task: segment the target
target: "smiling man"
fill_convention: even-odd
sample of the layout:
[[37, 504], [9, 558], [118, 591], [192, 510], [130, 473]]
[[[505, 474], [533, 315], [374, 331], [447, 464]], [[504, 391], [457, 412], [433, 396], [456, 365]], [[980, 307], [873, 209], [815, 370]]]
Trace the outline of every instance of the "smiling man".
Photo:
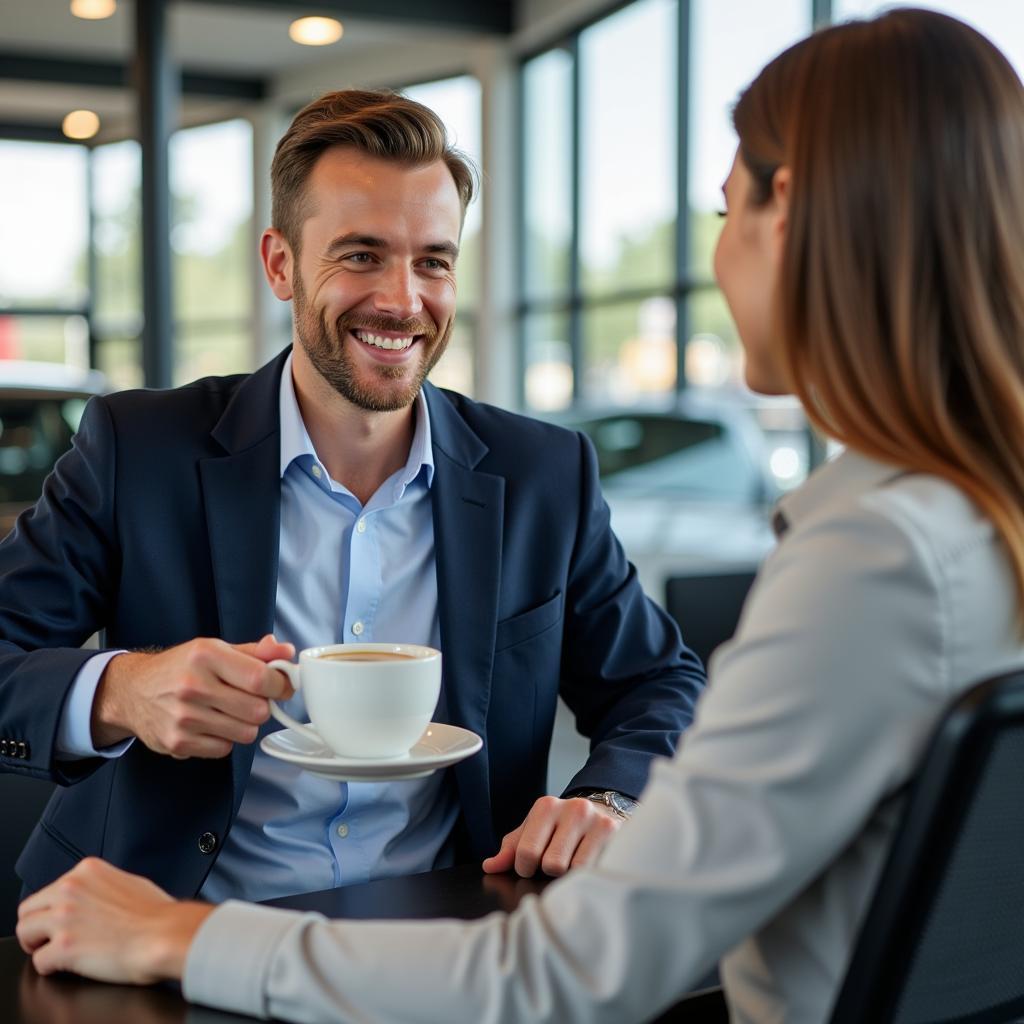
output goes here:
[[[27, 889], [38, 890], [88, 854], [148, 876], [176, 896], [268, 898], [482, 858], [485, 870], [560, 873], [592, 859], [643, 789], [653, 757], [670, 754], [690, 718], [704, 673], [670, 621], [644, 595], [610, 528], [592, 449], [582, 436], [477, 403], [424, 382], [447, 346], [455, 316], [458, 244], [475, 177], [432, 111], [399, 95], [348, 90], [325, 95], [300, 112], [279, 144], [272, 167], [273, 222], [260, 241], [263, 266], [275, 296], [293, 303], [293, 345], [253, 375], [206, 379], [169, 392], [125, 392], [91, 402], [72, 451], [58, 464], [40, 501], [0, 547], [0, 733], [19, 742], [0, 751], [3, 767], [62, 783], [18, 864]], [[256, 741], [270, 730], [268, 699], [282, 698], [293, 717], [306, 717], [301, 699], [267, 663], [305, 646], [354, 640], [422, 643], [443, 649], [444, 677], [435, 719], [471, 729], [485, 738], [482, 752], [453, 769], [405, 782], [345, 783], [314, 777], [263, 753]], [[547, 756], [559, 692], [592, 742], [590, 756], [561, 797], [544, 796]], [[96, 630], [105, 630], [104, 651], [78, 649]]]

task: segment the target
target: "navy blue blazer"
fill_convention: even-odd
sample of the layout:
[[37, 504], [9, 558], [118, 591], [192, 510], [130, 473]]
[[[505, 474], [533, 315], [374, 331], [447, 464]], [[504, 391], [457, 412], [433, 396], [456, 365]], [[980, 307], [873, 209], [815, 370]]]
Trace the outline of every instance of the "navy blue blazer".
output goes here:
[[[150, 877], [177, 897], [197, 894], [238, 812], [255, 747], [236, 745], [228, 758], [178, 760], [156, 754], [137, 742], [119, 760], [58, 761], [54, 747], [62, 707], [79, 667], [95, 652], [78, 649], [93, 632], [104, 630], [108, 648], [165, 647], [206, 635], [237, 642], [253, 641], [272, 629], [277, 575], [280, 497], [278, 391], [285, 353], [252, 375], [205, 379], [175, 390], [125, 392], [91, 400], [71, 451], [58, 462], [38, 503], [0, 546], [0, 738], [0, 769], [59, 781], [59, 787], [17, 864], [28, 890], [47, 883], [88, 854]], [[646, 598], [609, 525], [592, 447], [578, 434], [477, 403], [426, 384], [435, 462], [432, 497], [444, 681], [450, 721], [483, 735], [484, 751], [454, 769], [460, 800], [460, 854], [477, 858], [491, 854], [543, 791], [557, 695], [562, 694], [591, 743], [591, 754], [568, 788], [611, 788], [638, 796], [654, 756], [671, 754], [703, 684], [703, 670], [669, 618]]]

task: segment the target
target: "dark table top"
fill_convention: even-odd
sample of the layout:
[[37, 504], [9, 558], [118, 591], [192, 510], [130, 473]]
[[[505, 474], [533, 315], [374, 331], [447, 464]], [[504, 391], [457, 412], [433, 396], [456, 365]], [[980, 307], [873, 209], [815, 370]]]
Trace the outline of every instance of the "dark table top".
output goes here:
[[[0, 1023], [5, 1024], [241, 1024], [251, 1024], [252, 1018], [187, 1005], [176, 986], [140, 988], [96, 983], [68, 975], [38, 976], [14, 938], [0, 939]], [[333, 918], [478, 918], [496, 910], [511, 911], [526, 894], [540, 892], [551, 879], [520, 879], [510, 875], [485, 875], [473, 864], [418, 875], [377, 881], [270, 901], [271, 905], [306, 911], [314, 910]], [[717, 997], [698, 997], [687, 1001], [686, 1008], [673, 1008], [654, 1024], [678, 1020], [691, 1024], [726, 1022], [724, 1011]]]

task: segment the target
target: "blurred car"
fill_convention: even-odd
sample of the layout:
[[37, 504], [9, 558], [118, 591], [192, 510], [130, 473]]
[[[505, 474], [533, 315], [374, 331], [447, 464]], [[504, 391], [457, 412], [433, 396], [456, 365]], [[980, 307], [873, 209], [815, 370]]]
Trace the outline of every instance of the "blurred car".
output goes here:
[[68, 450], [89, 398], [108, 390], [105, 377], [97, 371], [85, 371], [64, 365], [0, 359], [0, 538], [11, 530], [18, 515], [33, 504], [41, 494], [43, 482], [58, 458]]
[[771, 509], [781, 490], [771, 470], [771, 453], [752, 410], [722, 397], [686, 392], [668, 409], [583, 410], [558, 418], [558, 422], [586, 433], [596, 448], [602, 488], [611, 510], [613, 526], [649, 595], [664, 605], [668, 577], [754, 570], [775, 542], [770, 526]]

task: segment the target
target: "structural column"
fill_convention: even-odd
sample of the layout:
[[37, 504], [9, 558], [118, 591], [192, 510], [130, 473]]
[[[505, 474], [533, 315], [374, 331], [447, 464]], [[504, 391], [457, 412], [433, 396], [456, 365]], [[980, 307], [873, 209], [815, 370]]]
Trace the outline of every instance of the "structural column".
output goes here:
[[167, 0], [140, 0], [135, 4], [136, 46], [134, 73], [138, 102], [139, 139], [141, 148], [142, 190], [142, 291], [144, 323], [142, 354], [144, 382], [147, 387], [169, 387], [173, 377], [173, 319], [170, 220], [169, 140], [176, 123], [180, 90], [180, 76], [170, 59], [167, 28]]

